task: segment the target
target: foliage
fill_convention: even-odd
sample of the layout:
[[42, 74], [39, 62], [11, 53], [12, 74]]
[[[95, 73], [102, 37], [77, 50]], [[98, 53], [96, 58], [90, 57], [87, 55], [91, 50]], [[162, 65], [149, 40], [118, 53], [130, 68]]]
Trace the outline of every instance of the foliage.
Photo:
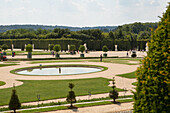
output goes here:
[[53, 48], [54, 51], [59, 52], [61, 50], [61, 46], [58, 44], [56, 44]]
[[26, 51], [28, 52], [32, 52], [32, 48], [33, 48], [31, 44], [28, 44], [26, 47]]
[[20, 103], [17, 93], [16, 95], [16, 90], [14, 89], [13, 88], [11, 98], [9, 104], [9, 108], [10, 110], [14, 110], [14, 113], [15, 113], [17, 112], [15, 111], [21, 107], [21, 103]]
[[71, 105], [76, 102], [76, 98], [74, 97], [76, 97], [74, 91], [72, 91], [73, 87], [74, 89], [74, 84], [70, 83], [69, 82], [69, 87], [71, 90], [70, 92], [69, 90], [69, 94], [68, 94], [66, 99], [68, 103], [69, 102], [71, 104], [70, 107], [74, 107]]
[[136, 71], [133, 72], [122, 74], [115, 75], [118, 76], [128, 78], [136, 78], [136, 74], [135, 76]]
[[8, 45], [4, 44], [1, 46], [2, 50], [4, 50], [4, 51], [8, 49]]
[[84, 45], [80, 45], [79, 50], [80, 51], [83, 53], [85, 50], [85, 46]]
[[104, 46], [103, 46], [102, 50], [103, 52], [107, 52], [108, 51], [108, 47], [106, 45]]
[[135, 99], [134, 108], [134, 112], [136, 113], [143, 112], [150, 113], [148, 112], [157, 113], [166, 113], [170, 112], [169, 105], [170, 100], [169, 96], [170, 88], [169, 89], [170, 82], [169, 84], [170, 76], [170, 53], [169, 55], [170, 49], [170, 34], [169, 36], [170, 30], [170, 2], [164, 15], [163, 13], [163, 17], [159, 23], [158, 27], [152, 35], [151, 41], [149, 44], [149, 52], [148, 52], [146, 57], [143, 59], [142, 64], [137, 70], [136, 74], [137, 76], [137, 83], [136, 92], [134, 92], [134, 101]]
[[113, 76], [112, 85], [113, 83], [112, 89], [109, 93], [109, 97], [112, 98], [114, 103], [115, 103], [115, 99], [119, 98], [118, 97], [118, 91], [114, 88], [116, 88], [115, 84], [115, 80]]
[[50, 51], [52, 51], [54, 47], [54, 44], [50, 44], [49, 47]]
[[[108, 50], [114, 50], [114, 48], [115, 42], [118, 46], [118, 50], [127, 50], [134, 49], [138, 47], [139, 50], [144, 50], [145, 48], [146, 42], [151, 39], [151, 30], [149, 29], [153, 28], [153, 29], [157, 28], [157, 23], [143, 23], [137, 22], [139, 23], [128, 24], [120, 26], [118, 26], [115, 30], [114, 26], [99, 27], [89, 28], [91, 27], [79, 28], [65, 27], [59, 28], [59, 26], [54, 27], [46, 26], [39, 26], [41, 29], [38, 29], [38, 26], [35, 25], [30, 26], [28, 25], [19, 26], [15, 25], [13, 26], [9, 26], [7, 27], [22, 28], [22, 27], [26, 29], [15, 29], [9, 28], [11, 29], [5, 32], [1, 33], [0, 34], [0, 39], [4, 40], [0, 42], [0, 44], [7, 44], [10, 49], [13, 43], [15, 48], [24, 48], [25, 43], [26, 44], [34, 44], [36, 49], [49, 49], [48, 44], [60, 44], [63, 50], [67, 50], [67, 45], [73, 44], [77, 46], [78, 48], [81, 44], [86, 43], [88, 48], [88, 50], [101, 50], [104, 45], [108, 45], [106, 46], [110, 49]], [[143, 41], [142, 43], [138, 43], [138, 41]], [[26, 27], [34, 28], [30, 29]], [[69, 29], [74, 29], [73, 31]], [[49, 30], [45, 30], [47, 29], [51, 29]]]
[[1, 81], [0, 82], [0, 86], [2, 86], [6, 84], [5, 82]]

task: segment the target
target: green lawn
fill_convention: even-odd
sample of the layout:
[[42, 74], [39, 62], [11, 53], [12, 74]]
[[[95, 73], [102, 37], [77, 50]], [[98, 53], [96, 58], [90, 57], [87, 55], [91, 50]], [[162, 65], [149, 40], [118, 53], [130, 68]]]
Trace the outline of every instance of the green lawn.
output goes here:
[[[141, 58], [103, 58], [103, 62], [108, 63], [114, 63], [123, 64], [132, 65], [136, 65], [140, 64]], [[31, 64], [40, 63], [50, 63], [65, 62], [86, 62], [84, 61], [93, 62], [100, 62], [100, 60], [98, 59], [89, 59], [91, 60], [87, 59], [83, 59], [83, 60], [78, 59], [76, 60], [59, 60], [45, 61], [34, 61], [30, 62]], [[129, 61], [135, 61], [139, 63], [129, 63]]]
[[[17, 93], [21, 102], [25, 102], [36, 101], [37, 99], [37, 95], [40, 94], [41, 98], [41, 100], [44, 100], [58, 98], [62, 98], [67, 96], [69, 90], [68, 85], [70, 82], [74, 84], [75, 84], [75, 88], [73, 89], [75, 92], [76, 96], [81, 95], [88, 95], [88, 91], [91, 91], [91, 94], [108, 93], [111, 89], [112, 88], [108, 86], [109, 84], [110, 79], [102, 78], [91, 78], [93, 79], [88, 79], [70, 80], [21, 80], [25, 83], [23, 85], [16, 87], [17, 91]], [[12, 88], [7, 88], [5, 89], [0, 89], [0, 105], [3, 105], [8, 104], [12, 92]], [[118, 89], [119, 91], [123, 91], [124, 90]]]
[[0, 81], [0, 86], [7, 84], [6, 83], [2, 81]]
[[132, 85], [137, 86], [137, 82], [133, 82], [135, 83], [132, 83]]
[[86, 60], [49, 60], [47, 61], [34, 61], [30, 62], [30, 64], [43, 63], [52, 63], [65, 62], [84, 62]]
[[128, 78], [136, 78], [135, 73], [137, 72], [135, 71], [133, 72], [124, 74], [116, 75], [117, 76]]
[[0, 67], [9, 66], [18, 65], [16, 64], [0, 64]]
[[[103, 58], [103, 61], [101, 62], [112, 63], [124, 64], [131, 65], [136, 65], [140, 64], [141, 58]], [[95, 59], [91, 60], [87, 60], [89, 61], [94, 62], [100, 62], [99, 59]], [[129, 61], [135, 61], [139, 63], [129, 63]]]

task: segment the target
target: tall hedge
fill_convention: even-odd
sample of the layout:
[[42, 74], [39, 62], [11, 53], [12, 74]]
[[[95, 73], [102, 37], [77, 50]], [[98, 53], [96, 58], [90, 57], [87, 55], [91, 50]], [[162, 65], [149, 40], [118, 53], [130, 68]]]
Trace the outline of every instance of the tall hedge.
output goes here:
[[[60, 44], [63, 51], [64, 50], [68, 50], [68, 45], [74, 45], [76, 46], [76, 50], [78, 50], [78, 47], [82, 44], [83, 44], [81, 40], [74, 39], [68, 38], [61, 38], [57, 39], [31, 39], [33, 40], [27, 39], [1, 39], [0, 41], [0, 45], [7, 44], [9, 48], [9, 50], [12, 46], [12, 44], [14, 44], [14, 48], [21, 49], [21, 48], [25, 48], [25, 44], [34, 44], [34, 48], [37, 49], [46, 49], [46, 51], [49, 47], [49, 44]], [[102, 40], [86, 40], [87, 48], [89, 50], [94, 50], [101, 51], [103, 46], [105, 45], [107, 46], [109, 50], [115, 50], [115, 44], [119, 45], [118, 46], [118, 50], [120, 51], [131, 50], [129, 49], [139, 48], [141, 50], [145, 50], [145, 47], [148, 40], [144, 40], [132, 41], [134, 42], [127, 40], [118, 40], [114, 41], [109, 39], [106, 39]]]
[[170, 49], [170, 2], [169, 5], [159, 24], [158, 28], [156, 30], [152, 35], [151, 41], [149, 44], [149, 51], [146, 57], [143, 59], [142, 64], [137, 70], [137, 83], [136, 92], [134, 92], [134, 101], [135, 99], [134, 106], [134, 112], [137, 113], [170, 113], [170, 94], [169, 96], [170, 88], [170, 53], [169, 55]]

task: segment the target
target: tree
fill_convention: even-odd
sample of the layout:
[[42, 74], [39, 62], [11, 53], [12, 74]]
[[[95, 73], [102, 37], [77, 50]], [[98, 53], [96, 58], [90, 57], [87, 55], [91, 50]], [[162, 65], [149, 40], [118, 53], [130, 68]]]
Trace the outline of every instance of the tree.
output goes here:
[[28, 52], [32, 52], [32, 48], [33, 48], [31, 44], [28, 44], [26, 47], [26, 51]]
[[8, 45], [4, 44], [2, 46], [2, 50], [4, 50], [4, 51], [8, 49]]
[[50, 44], [49, 47], [50, 51], [52, 51], [54, 47], [54, 44]]
[[28, 52], [27, 57], [28, 58], [32, 58], [32, 53], [31, 55], [32, 49], [33, 48], [31, 44], [28, 44], [26, 47], [26, 51]]
[[16, 93], [15, 87], [12, 91], [11, 100], [10, 98], [9, 107], [10, 110], [14, 110], [14, 113], [15, 113], [17, 112], [15, 111], [21, 107], [21, 103], [20, 102], [17, 94]]
[[80, 45], [79, 50], [80, 51], [83, 53], [85, 50], [85, 46], [84, 45]]
[[70, 106], [72, 109], [73, 105], [72, 104], [76, 102], [76, 98], [74, 97], [76, 97], [74, 91], [72, 91], [73, 87], [74, 89], [74, 84], [70, 83], [69, 82], [69, 87], [71, 90], [70, 92], [69, 90], [69, 94], [67, 96], [66, 101], [70, 103], [71, 105]]
[[57, 53], [61, 50], [61, 46], [58, 44], [56, 44], [53, 48], [53, 50], [57, 52]]
[[149, 50], [146, 57], [142, 60], [142, 65], [138, 68], [136, 73], [137, 77], [137, 83], [136, 92], [134, 92], [134, 101], [135, 99], [134, 106], [134, 112], [137, 113], [141, 112], [150, 113], [168, 113], [170, 112], [169, 105], [170, 100], [169, 96], [170, 88], [170, 81], [169, 83], [170, 77], [170, 53], [169, 55], [170, 47], [170, 40], [169, 42], [170, 36], [170, 2], [169, 5], [167, 9], [165, 14], [163, 14], [163, 17], [159, 23], [158, 27], [152, 35], [151, 40], [149, 44]]
[[108, 48], [105, 44], [102, 49], [103, 52], [107, 52], [108, 50]]
[[113, 83], [112, 89], [109, 93], [109, 97], [112, 98], [114, 103], [117, 102], [114, 100], [118, 98], [118, 91], [114, 89], [116, 88], [115, 84], [115, 80], [113, 76], [112, 85]]

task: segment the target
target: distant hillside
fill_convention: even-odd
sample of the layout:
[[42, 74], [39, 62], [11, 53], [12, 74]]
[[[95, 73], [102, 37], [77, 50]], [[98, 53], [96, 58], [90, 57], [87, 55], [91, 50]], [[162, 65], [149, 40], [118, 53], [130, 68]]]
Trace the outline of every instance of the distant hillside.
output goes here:
[[90, 27], [76, 27], [62, 26], [56, 26], [58, 25], [54, 26], [40, 25], [0, 25], [0, 32], [6, 32], [7, 30], [20, 29], [31, 29], [35, 30], [40, 29], [44, 29], [48, 30], [46, 29], [52, 30], [56, 28], [66, 29], [70, 29], [72, 31], [89, 30], [87, 29], [99, 29], [105, 32], [108, 32], [113, 30], [117, 28], [117, 26], [104, 26]]

